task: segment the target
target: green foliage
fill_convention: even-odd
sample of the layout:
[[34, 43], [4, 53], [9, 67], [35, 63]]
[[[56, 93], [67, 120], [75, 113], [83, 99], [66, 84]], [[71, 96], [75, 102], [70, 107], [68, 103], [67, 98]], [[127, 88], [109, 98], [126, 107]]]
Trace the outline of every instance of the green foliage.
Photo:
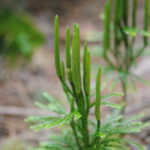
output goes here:
[[[134, 85], [133, 80], [135, 80], [133, 73], [132, 74], [131, 69], [135, 64], [146, 48], [149, 44], [150, 30], [149, 32], [150, 26], [150, 0], [145, 0], [143, 1], [144, 5], [143, 10], [143, 21], [139, 22], [143, 24], [142, 25], [138, 23], [139, 17], [138, 19], [139, 12], [138, 10], [140, 5], [138, 1], [139, 0], [107, 0], [105, 6], [104, 15], [103, 20], [104, 18], [104, 23], [103, 44], [103, 53], [102, 57], [103, 57], [105, 61], [111, 69], [111, 70], [108, 71], [114, 72], [114, 71], [118, 72], [117, 79], [117, 81], [119, 77], [122, 88], [122, 89], [125, 94], [122, 100], [126, 100], [127, 92], [129, 84], [133, 87]], [[138, 44], [141, 43], [140, 45]]]
[[[104, 96], [101, 95], [102, 86], [101, 81], [101, 68], [99, 68], [97, 72], [95, 93], [91, 96], [90, 75], [90, 53], [87, 47], [87, 44], [84, 45], [83, 68], [80, 67], [81, 63], [80, 58], [80, 43], [79, 26], [75, 23], [74, 28], [72, 47], [72, 51], [70, 48], [69, 32], [69, 28], [67, 28], [66, 33], [66, 64], [61, 62], [60, 56], [60, 52], [58, 49], [59, 45], [55, 45], [55, 44], [59, 44], [58, 29], [58, 15], [55, 19], [54, 30], [55, 38], [54, 42], [55, 53], [55, 63], [56, 71], [62, 85], [65, 94], [67, 98], [70, 105], [70, 112], [64, 114], [64, 109], [60, 105], [57, 100], [46, 93], [44, 93], [44, 97], [48, 100], [50, 104], [46, 105], [38, 104], [40, 107], [57, 113], [57, 116], [35, 117], [30, 117], [25, 120], [32, 123], [31, 128], [37, 131], [42, 130], [40, 129], [50, 128], [58, 126], [64, 126], [61, 133], [55, 136], [53, 135], [48, 142], [41, 143], [38, 148], [31, 148], [31, 150], [41, 150], [39, 149], [48, 150], [112, 150], [130, 150], [130, 145], [134, 145], [137, 149], [141, 150], [145, 149], [142, 146], [123, 137], [122, 135], [132, 133], [136, 133], [141, 132], [141, 129], [150, 124], [144, 124], [138, 121], [139, 116], [131, 117], [127, 119], [122, 115], [120, 115], [123, 105], [116, 104], [107, 100], [114, 96], [122, 96], [123, 94], [118, 92], [109, 94]], [[106, 121], [102, 123], [101, 112], [101, 107], [102, 105], [111, 107], [116, 109], [110, 116], [107, 115]], [[95, 117], [90, 118], [90, 114], [93, 107], [95, 108]], [[64, 75], [68, 69], [70, 74], [66, 78]], [[62, 68], [57, 63], [63, 64]], [[68, 61], [72, 63], [68, 65]], [[47, 106], [52, 104], [52, 107]]]
[[67, 129], [62, 129], [61, 133], [53, 133], [53, 134], [50, 138], [49, 140], [52, 142], [41, 142], [39, 148], [31, 148], [28, 150], [42, 150], [40, 149], [45, 150], [71, 150], [69, 149], [73, 150], [77, 150], [77, 146], [75, 141], [73, 135], [72, 131], [66, 128]]
[[65, 115], [62, 117], [30, 117], [24, 121], [36, 123], [36, 125], [31, 126], [31, 130], [32, 129], [35, 131], [40, 131], [42, 129], [47, 128], [51, 128], [57, 126], [62, 126], [70, 122], [70, 120], [71, 122], [74, 117], [76, 120], [80, 118], [80, 114], [79, 113], [74, 111], [75, 112], [68, 113], [70, 114]]
[[36, 47], [40, 45], [44, 42], [44, 37], [36, 28], [32, 23], [30, 19], [25, 15], [19, 12], [18, 13], [11, 10], [5, 9], [1, 9], [0, 12], [0, 47], [1, 45], [0, 53], [0, 58], [6, 60], [12, 64], [17, 64], [18, 61], [21, 60], [21, 62], [29, 60], [34, 52]]

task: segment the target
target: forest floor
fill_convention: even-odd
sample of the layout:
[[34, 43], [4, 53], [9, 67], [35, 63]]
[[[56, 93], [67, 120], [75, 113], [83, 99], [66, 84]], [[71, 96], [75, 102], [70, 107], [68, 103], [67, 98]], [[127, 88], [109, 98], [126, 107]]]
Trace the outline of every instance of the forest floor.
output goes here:
[[[98, 1], [93, 2], [92, 0], [88, 0], [85, 5], [84, 1], [75, 1], [66, 3], [61, 2], [57, 4], [60, 11], [48, 9], [48, 8], [43, 11], [38, 9], [39, 7], [35, 5], [32, 5], [35, 11], [32, 14], [33, 19], [41, 31], [45, 34], [46, 38], [46, 42], [36, 53], [33, 57], [32, 61], [26, 66], [12, 69], [6, 68], [2, 68], [0, 75], [0, 146], [6, 142], [14, 140], [15, 141], [20, 141], [35, 144], [39, 141], [47, 139], [49, 137], [51, 130], [48, 134], [46, 130], [39, 133], [36, 133], [30, 130], [28, 124], [24, 122], [24, 118], [30, 115], [41, 115], [48, 114], [48, 112], [39, 110], [34, 106], [34, 102], [42, 99], [42, 93], [45, 91], [56, 97], [62, 101], [67, 109], [67, 105], [65, 101], [65, 97], [61, 88], [61, 86], [55, 72], [53, 56], [53, 20], [56, 13], [60, 14], [60, 31], [61, 45], [62, 49], [61, 52], [64, 57], [64, 35], [65, 27], [68, 25], [72, 26], [73, 23], [76, 22], [80, 24], [81, 34], [81, 41], [87, 40], [93, 31], [101, 36], [102, 22], [99, 16], [103, 11], [103, 4], [100, 5]], [[150, 86], [147, 86], [140, 83], [136, 83], [137, 91], [133, 93], [133, 90], [128, 96], [129, 100], [127, 110], [126, 108], [126, 113], [130, 114], [141, 113], [145, 113], [146, 117], [145, 119], [150, 120]], [[150, 56], [143, 56], [139, 61], [137, 66], [133, 70], [136, 74], [142, 77], [145, 81], [150, 81]], [[141, 142], [146, 145], [150, 143], [150, 130], [146, 129], [142, 134], [133, 136], [132, 138], [135, 138]], [[99, 57], [95, 56], [92, 60], [93, 65], [97, 63], [104, 65], [104, 63]], [[56, 3], [52, 2], [48, 5], [44, 5], [43, 7], [51, 6], [56, 7]], [[98, 42], [94, 43], [90, 42], [90, 47], [96, 46]], [[119, 86], [117, 86], [117, 90], [120, 90]]]

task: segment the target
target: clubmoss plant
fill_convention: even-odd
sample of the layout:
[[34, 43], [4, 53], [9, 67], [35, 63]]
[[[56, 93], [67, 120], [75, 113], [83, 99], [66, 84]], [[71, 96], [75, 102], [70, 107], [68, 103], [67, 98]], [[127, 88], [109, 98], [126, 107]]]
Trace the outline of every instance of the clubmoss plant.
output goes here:
[[150, 36], [149, 28], [150, 24], [150, 0], [143, 0], [144, 6], [141, 12], [140, 12], [143, 16], [141, 21], [140, 19], [138, 15], [139, 15], [139, 11], [140, 1], [136, 0], [107, 0], [106, 2], [104, 16], [104, 24], [103, 45], [103, 57], [106, 62], [111, 70], [115, 70], [118, 74], [118, 78], [120, 79], [122, 88], [124, 95], [123, 100], [127, 101], [127, 86], [130, 82], [134, 84], [134, 80], [140, 79], [138, 77], [134, 75], [131, 71], [132, 68], [135, 64], [146, 48], [149, 44], [148, 39]]
[[[51, 128], [56, 126], [60, 126], [63, 128], [61, 133], [59, 135], [53, 136], [49, 142], [45, 142], [40, 144], [39, 148], [33, 150], [36, 150], [97, 150], [130, 150], [129, 145], [134, 145], [137, 149], [144, 150], [142, 146], [130, 140], [120, 137], [120, 135], [129, 133], [140, 132], [142, 128], [146, 125], [141, 122], [135, 121], [141, 116], [136, 116], [126, 119], [121, 115], [119, 115], [122, 106], [120, 105], [109, 102], [108, 99], [113, 96], [121, 96], [121, 93], [113, 93], [103, 96], [102, 97], [101, 90], [101, 67], [98, 68], [96, 78], [96, 86], [94, 94], [92, 93], [90, 84], [91, 80], [90, 75], [90, 53], [86, 42], [84, 46], [83, 64], [80, 60], [80, 34], [79, 25], [75, 24], [73, 30], [72, 50], [70, 44], [70, 31], [68, 26], [66, 32], [66, 62], [63, 62], [60, 57], [59, 40], [59, 21], [58, 16], [56, 16], [54, 26], [54, 44], [55, 62], [56, 72], [65, 93], [70, 106], [70, 112], [66, 112], [66, 109], [60, 104], [58, 100], [51, 96], [46, 93], [43, 94], [44, 98], [47, 100], [48, 104], [43, 104], [38, 102], [37, 105], [42, 108], [58, 113], [56, 116], [34, 117], [30, 117], [26, 120], [33, 123], [31, 127], [33, 130], [38, 131], [45, 128]], [[110, 115], [108, 115], [104, 122], [102, 122], [101, 113], [104, 113], [101, 109], [101, 105], [112, 107], [117, 110]], [[93, 107], [95, 111], [94, 115], [92, 115], [92, 111]], [[83, 65], [83, 67], [80, 66]]]

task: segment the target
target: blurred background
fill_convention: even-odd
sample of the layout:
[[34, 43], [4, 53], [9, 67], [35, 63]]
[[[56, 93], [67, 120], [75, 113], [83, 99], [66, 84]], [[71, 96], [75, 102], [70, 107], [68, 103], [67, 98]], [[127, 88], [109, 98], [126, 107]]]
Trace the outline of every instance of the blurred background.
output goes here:
[[[89, 41], [92, 53], [92, 58], [93, 64], [98, 62], [105, 66], [104, 61], [100, 59], [101, 36], [103, 28], [103, 24], [101, 19], [104, 8], [105, 0], [96, 1], [90, 0], [66, 0], [0, 0], [0, 149], [5, 150], [21, 150], [26, 149], [26, 145], [35, 145], [40, 141], [47, 139], [51, 132], [44, 131], [39, 133], [35, 133], [29, 129], [28, 124], [24, 122], [24, 118], [30, 115], [44, 115], [50, 113], [36, 108], [34, 105], [35, 101], [42, 100], [41, 94], [45, 91], [56, 97], [61, 99], [65, 104], [65, 98], [58, 79], [55, 73], [53, 58], [53, 23], [54, 17], [57, 13], [60, 18], [60, 31], [61, 49], [62, 55], [64, 55], [65, 35], [65, 28], [67, 25], [72, 26], [74, 22], [80, 24], [81, 36], [81, 41], [84, 42], [85, 40]], [[138, 113], [145, 113], [145, 121], [150, 120], [150, 87], [137, 82], [137, 90], [128, 95], [132, 101], [130, 101], [126, 111], [131, 114]], [[150, 81], [150, 57], [146, 54], [138, 60], [139, 62], [137, 66], [132, 71], [147, 81]], [[144, 144], [148, 145], [150, 142], [150, 130], [145, 130], [140, 135], [132, 136]], [[140, 1], [140, 5], [142, 10], [143, 1]], [[117, 87], [119, 91], [121, 87]], [[133, 104], [131, 108], [130, 104]]]

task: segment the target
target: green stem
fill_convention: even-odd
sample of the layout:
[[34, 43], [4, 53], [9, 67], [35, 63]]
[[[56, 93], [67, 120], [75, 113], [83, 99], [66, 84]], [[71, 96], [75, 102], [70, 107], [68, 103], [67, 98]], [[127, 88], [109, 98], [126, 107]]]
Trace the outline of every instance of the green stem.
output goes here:
[[82, 129], [81, 127], [82, 131], [81, 132], [83, 137], [83, 141], [85, 146], [85, 148], [87, 148], [89, 144], [89, 140], [88, 125], [88, 116], [86, 112], [84, 98], [82, 93], [80, 93], [79, 97], [78, 95], [79, 102], [78, 100], [79, 104], [78, 102], [79, 111], [81, 114], [82, 115], [81, 119], [81, 123]]
[[80, 143], [76, 130], [73, 122], [72, 121], [71, 126], [72, 130], [77, 144], [79, 150], [83, 150]]
[[82, 136], [84, 145], [85, 145], [85, 148], [88, 147], [89, 143], [89, 139], [88, 126], [88, 114], [86, 112], [85, 101], [82, 91], [78, 94], [76, 93], [74, 85], [71, 83], [70, 83], [72, 88], [73, 94], [78, 110], [82, 117], [81, 116], [80, 127], [80, 132]]
[[[125, 81], [121, 76], [120, 79], [122, 90], [124, 94], [124, 95], [122, 100], [125, 101], [125, 105], [126, 105], [127, 101], [127, 89]], [[121, 113], [124, 114], [125, 112], [125, 107], [126, 106], [124, 106]], [[127, 81], [126, 80], [126, 82], [127, 82]]]
[[97, 137], [96, 134], [100, 131], [100, 127], [101, 123], [100, 120], [97, 120], [97, 128], [95, 132], [95, 137], [92, 142], [91, 145], [92, 148], [96, 143], [97, 145], [97, 143], [100, 139], [100, 137]]

